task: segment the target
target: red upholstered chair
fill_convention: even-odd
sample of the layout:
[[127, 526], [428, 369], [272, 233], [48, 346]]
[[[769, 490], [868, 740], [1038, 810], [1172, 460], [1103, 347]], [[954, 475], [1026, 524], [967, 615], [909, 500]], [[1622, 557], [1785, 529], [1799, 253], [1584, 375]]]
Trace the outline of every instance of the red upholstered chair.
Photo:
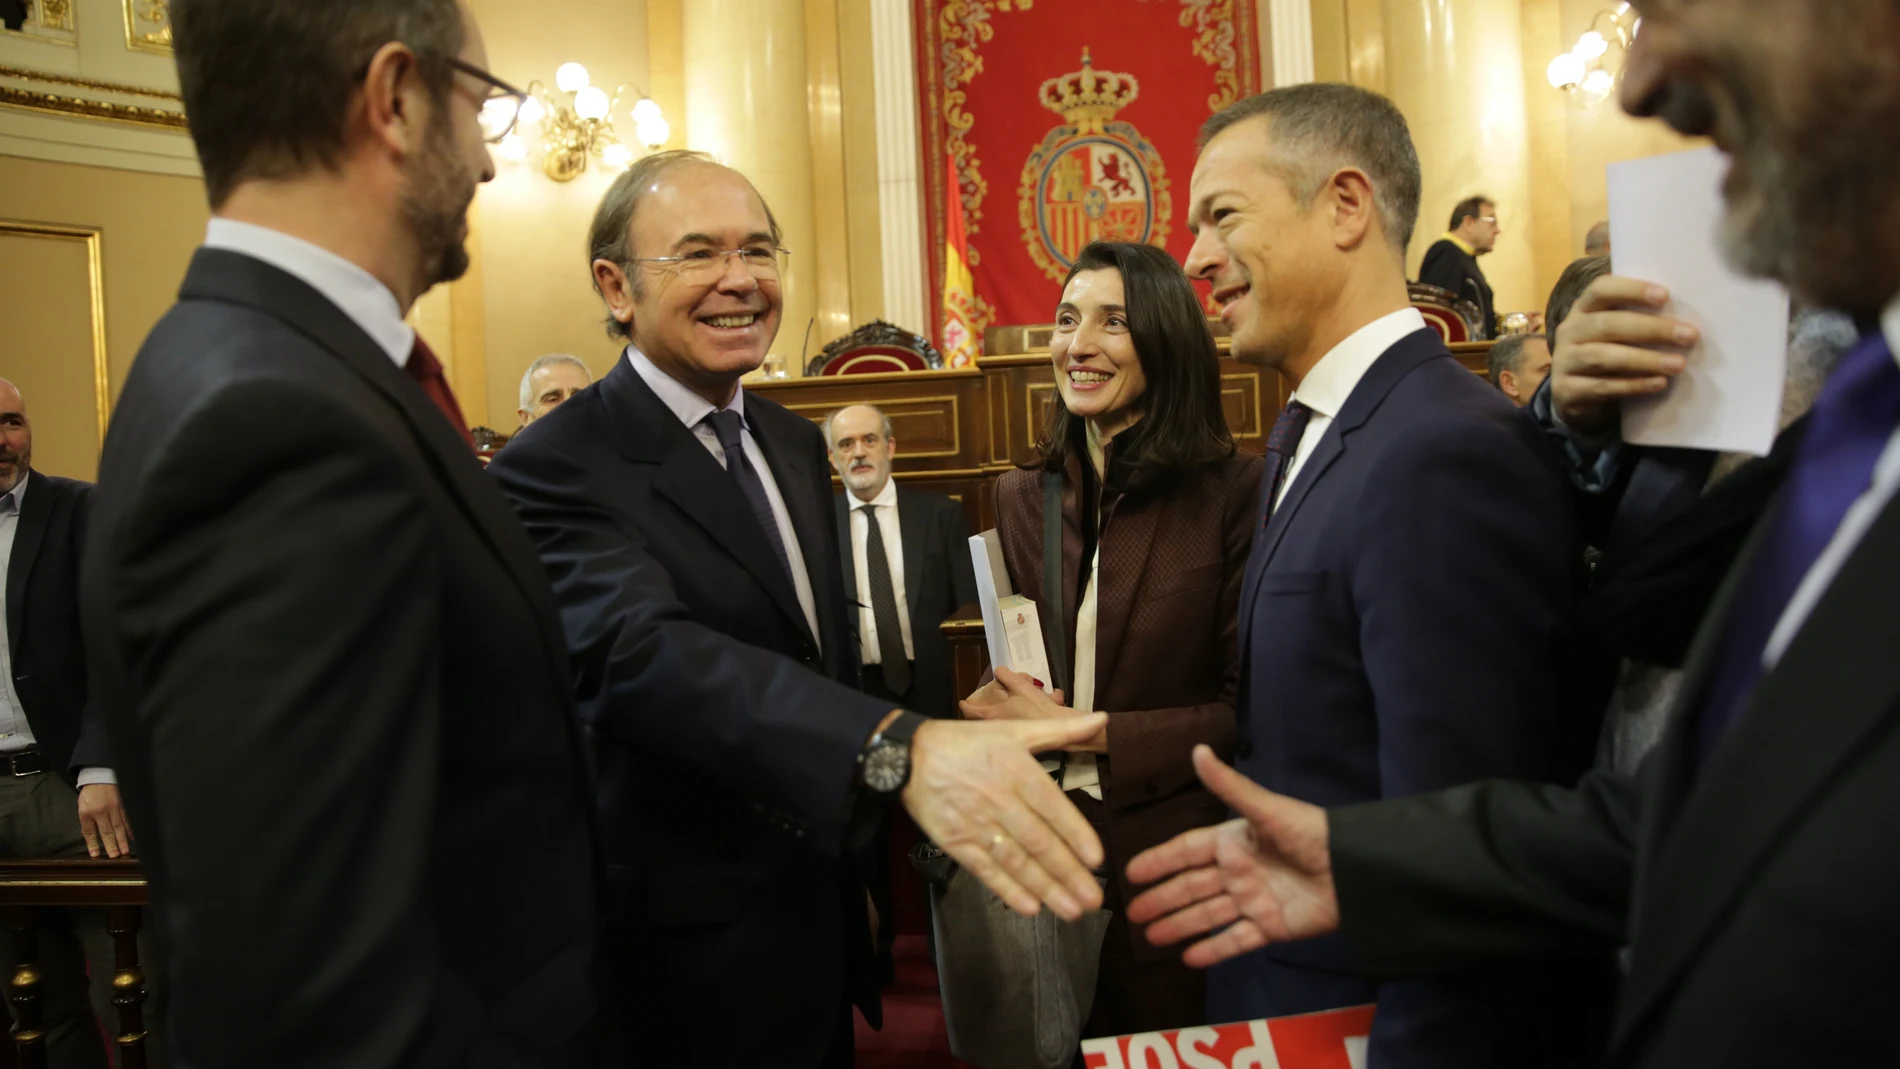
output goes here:
[[875, 320], [826, 345], [821, 354], [810, 361], [806, 369], [806, 376], [825, 376], [942, 369], [944, 365], [941, 355], [928, 339], [880, 320]]
[[1476, 327], [1482, 313], [1473, 302], [1457, 297], [1449, 291], [1425, 283], [1414, 282], [1407, 284], [1411, 304], [1420, 311], [1427, 323], [1440, 333], [1442, 339], [1448, 344], [1471, 341], [1477, 332]]

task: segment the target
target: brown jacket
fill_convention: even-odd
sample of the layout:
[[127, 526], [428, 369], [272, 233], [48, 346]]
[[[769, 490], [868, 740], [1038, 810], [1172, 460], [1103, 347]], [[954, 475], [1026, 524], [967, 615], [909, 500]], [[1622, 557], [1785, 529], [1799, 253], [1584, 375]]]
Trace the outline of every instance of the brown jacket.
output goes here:
[[[1237, 649], [1237, 608], [1257, 518], [1262, 458], [1242, 453], [1136, 496], [1103, 492], [1098, 595], [1095, 710], [1109, 712], [1108, 752], [1100, 761], [1105, 806], [1110, 813], [1105, 846], [1124, 903], [1129, 895], [1124, 866], [1134, 855], [1190, 828], [1219, 822], [1226, 817], [1224, 805], [1200, 787], [1190, 763], [1192, 745], [1206, 741], [1230, 761], [1236, 738], [1235, 700], [1240, 671]], [[998, 529], [1013, 588], [1049, 609], [1043, 597], [1042, 471], [1018, 470], [1001, 475], [996, 486]], [[1079, 509], [1080, 461], [1072, 457], [1064, 476], [1062, 618], [1072, 668], [1080, 580], [1087, 565]], [[1137, 938], [1137, 957], [1168, 955]]]

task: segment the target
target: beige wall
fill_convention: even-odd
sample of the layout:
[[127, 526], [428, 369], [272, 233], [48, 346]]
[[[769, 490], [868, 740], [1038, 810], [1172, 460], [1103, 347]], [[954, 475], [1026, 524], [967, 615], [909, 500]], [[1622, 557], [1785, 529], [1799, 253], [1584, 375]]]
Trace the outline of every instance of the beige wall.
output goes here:
[[[115, 397], [140, 343], [173, 301], [192, 252], [202, 238], [208, 214], [198, 179], [0, 156], [0, 189], [7, 192], [0, 218], [100, 229], [109, 385]], [[50, 472], [88, 480], [96, 474], [98, 435], [96, 395], [91, 388], [90, 328], [85, 333], [85, 350], [76, 349], [75, 317], [89, 302], [81, 242], [5, 237], [0, 245], [0, 284], [9, 294], [0, 311], [0, 376], [15, 380], [24, 389], [35, 428], [37, 461]]]

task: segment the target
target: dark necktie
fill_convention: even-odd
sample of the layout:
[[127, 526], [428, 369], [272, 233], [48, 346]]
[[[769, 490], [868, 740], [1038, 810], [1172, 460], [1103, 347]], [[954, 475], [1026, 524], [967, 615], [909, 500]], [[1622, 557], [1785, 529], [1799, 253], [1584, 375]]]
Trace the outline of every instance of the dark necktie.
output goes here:
[[1900, 424], [1900, 369], [1884, 339], [1877, 335], [1868, 338], [1842, 359], [1821, 390], [1785, 486], [1732, 603], [1711, 684], [1697, 724], [1697, 757], [1704, 762], [1739, 716], [1763, 671], [1762, 657], [1771, 635], [1801, 582], [1831, 540], [1853, 502], [1869, 488], [1877, 461]]
[[448, 420], [473, 453], [476, 449], [472, 434], [442, 370], [441, 364], [418, 333], [404, 369]]
[[1263, 474], [1263, 527], [1273, 514], [1280, 491], [1284, 486], [1312, 412], [1310, 408], [1294, 399], [1282, 410], [1269, 434]]
[[892, 692], [901, 696], [907, 693], [911, 682], [910, 667], [904, 648], [900, 621], [892, 575], [875, 506], [867, 505], [859, 510], [866, 520], [866, 558], [874, 620], [877, 632], [877, 644], [884, 681]]
[[787, 551], [759, 473], [752, 465], [743, 448], [743, 421], [739, 413], [727, 409], [710, 413], [704, 420], [713, 428], [725, 454], [727, 470], [740, 488], [783, 569], [788, 580], [793, 577]]
[[0, 495], [0, 517], [12, 512], [16, 506], [15, 491], [9, 491], [3, 495]]

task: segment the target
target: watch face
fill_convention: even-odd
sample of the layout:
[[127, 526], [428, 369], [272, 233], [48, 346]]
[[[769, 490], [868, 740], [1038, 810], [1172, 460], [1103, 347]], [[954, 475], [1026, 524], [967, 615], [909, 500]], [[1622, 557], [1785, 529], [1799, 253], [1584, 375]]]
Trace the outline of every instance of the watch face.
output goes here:
[[881, 745], [874, 748], [866, 757], [864, 771], [864, 782], [869, 788], [880, 793], [891, 793], [901, 788], [907, 779], [908, 769], [908, 752], [906, 747], [895, 745]]

